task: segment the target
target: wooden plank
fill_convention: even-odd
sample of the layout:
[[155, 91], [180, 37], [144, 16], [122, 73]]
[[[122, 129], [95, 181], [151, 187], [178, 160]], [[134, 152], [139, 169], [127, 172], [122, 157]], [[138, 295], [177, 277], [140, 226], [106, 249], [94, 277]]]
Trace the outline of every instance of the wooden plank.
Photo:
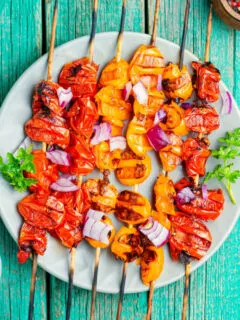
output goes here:
[[[0, 32], [1, 33], [0, 48], [1, 61], [0, 64], [0, 76], [1, 80], [0, 89], [0, 102], [2, 102], [7, 93], [13, 84], [26, 68], [30, 66], [41, 54], [42, 49], [41, 45], [42, 41], [41, 18], [41, 0], [27, 0], [23, 2], [15, 0], [1, 1]], [[17, 261], [17, 246], [0, 220], [0, 256], [2, 260], [2, 275], [0, 278], [0, 318], [13, 320], [22, 319], [27, 319], [30, 286], [31, 264], [31, 260], [24, 265], [19, 265]], [[35, 319], [42, 319], [46, 318], [45, 272], [39, 268], [37, 275], [35, 303]]]
[[[59, 13], [59, 18], [56, 37], [56, 46], [80, 36], [88, 35], [90, 31], [91, 15], [92, 6], [91, 1], [67, 0], [62, 0], [60, 4]], [[97, 32], [116, 31], [119, 29], [122, 0], [111, 1], [107, 0], [105, 1], [99, 1], [99, 6]], [[65, 319], [65, 310], [67, 294], [67, 285], [63, 282], [51, 276], [50, 285], [51, 300], [50, 301], [50, 315], [51, 319]], [[144, 0], [137, 1], [129, 0], [127, 4], [127, 11], [125, 29], [138, 32], [144, 32], [145, 23], [144, 16]], [[88, 319], [91, 300], [91, 292], [74, 287], [73, 294], [73, 302], [71, 315], [71, 319]], [[96, 319], [107, 320], [116, 318], [117, 306], [118, 295], [110, 295], [98, 294], [96, 304]], [[141, 319], [146, 310], [146, 294], [126, 295], [124, 302], [123, 319], [128, 319], [130, 314], [135, 319]], [[48, 46], [51, 30], [51, 20], [53, 8], [53, 1], [45, 1], [46, 23], [46, 36], [47, 42], [46, 46]]]
[[[230, 236], [221, 248], [206, 264], [193, 273], [191, 277], [189, 309], [189, 319], [234, 319], [239, 318], [239, 301], [238, 297], [240, 281], [239, 275], [240, 271], [237, 241], [237, 236], [239, 240], [239, 223], [234, 229]], [[221, 71], [223, 80], [228, 86], [231, 91], [234, 85], [234, 94], [240, 104], [240, 95], [238, 90], [240, 69], [237, 62], [239, 57], [240, 42], [240, 38], [237, 32], [234, 39], [234, 31], [226, 26], [214, 15], [212, 41], [214, 44], [211, 49], [211, 59]], [[203, 57], [205, 44], [207, 19], [209, 4], [208, 0], [199, 1], [193, 0], [190, 14], [189, 29], [187, 40], [186, 48], [201, 58]], [[183, 287], [183, 280], [164, 288], [156, 290], [154, 300], [154, 308], [153, 319], [181, 319], [181, 314]], [[179, 44], [181, 43], [182, 28], [185, 5], [185, 1], [175, 1], [161, 0], [161, 11], [158, 32], [160, 36]], [[153, 14], [155, 0], [149, 0], [149, 30], [152, 29]], [[234, 70], [235, 72], [235, 84], [234, 81]]]

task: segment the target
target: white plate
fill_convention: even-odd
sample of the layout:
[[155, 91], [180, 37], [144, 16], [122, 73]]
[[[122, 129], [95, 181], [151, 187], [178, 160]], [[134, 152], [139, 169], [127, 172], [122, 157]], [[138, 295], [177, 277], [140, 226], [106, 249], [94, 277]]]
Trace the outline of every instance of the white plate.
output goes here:
[[[33, 89], [36, 83], [46, 77], [47, 58], [46, 54], [30, 67], [15, 84], [5, 100], [1, 109], [0, 120], [0, 154], [5, 155], [8, 151], [13, 152], [24, 137], [24, 124], [31, 116], [31, 102]], [[231, 231], [237, 219], [239, 207], [239, 203], [235, 206], [231, 204], [227, 195], [225, 194], [226, 201], [224, 211], [216, 221], [207, 223], [213, 237], [213, 243], [207, 256], [199, 262], [194, 262], [192, 268], [194, 270], [204, 263], [219, 248]], [[24, 195], [12, 190], [4, 180], [0, 177], [0, 209], [3, 221], [14, 239], [17, 240], [22, 220], [16, 209], [16, 204]], [[49, 237], [48, 247], [45, 255], [39, 258], [39, 265], [53, 275], [68, 282], [69, 251], [54, 239]], [[113, 293], [118, 293], [121, 279], [122, 263], [115, 260], [108, 249], [102, 251], [100, 263], [97, 289], [102, 292]], [[74, 281], [75, 285], [83, 288], [90, 289], [93, 276], [94, 249], [83, 241], [77, 249], [76, 266]], [[53, 73], [55, 81], [63, 64], [87, 55], [89, 37], [83, 37], [63, 45], [56, 49], [55, 53]], [[117, 33], [97, 33], [95, 45], [95, 61], [100, 64], [101, 68], [115, 55], [117, 37]], [[169, 255], [167, 246], [165, 246], [165, 262], [163, 272], [156, 283], [156, 287], [167, 285], [181, 278], [184, 274], [184, 267], [179, 263], [173, 262]], [[215, 147], [218, 138], [226, 132], [240, 126], [240, 115], [235, 102], [232, 114], [221, 118], [221, 128], [210, 136], [211, 142], [211, 147]], [[143, 34], [127, 32], [124, 35], [123, 58], [129, 60], [140, 44], [149, 44], [150, 36]], [[134, 263], [130, 263], [128, 270], [126, 285], [126, 292], [130, 293], [148, 290], [142, 283], [139, 274], [139, 267]], [[139, 191], [152, 200], [152, 186], [161, 169], [157, 156], [152, 152], [153, 169], [150, 178], [139, 187]], [[157, 45], [165, 57], [165, 61], [178, 62], [179, 47], [171, 42], [158, 38]], [[190, 62], [198, 58], [186, 50], [185, 63], [191, 71]], [[175, 182], [183, 175], [180, 168], [170, 174]], [[119, 190], [125, 189], [115, 179], [112, 173], [111, 180]], [[215, 165], [216, 161], [210, 157], [206, 169], [210, 169]], [[211, 181], [208, 186], [216, 188], [220, 187], [217, 181]], [[233, 187], [236, 197], [240, 186], [238, 182]], [[221, 92], [227, 91], [226, 86], [221, 82]], [[112, 216], [117, 229], [121, 224]], [[221, 108], [220, 101], [216, 106], [218, 113]], [[240, 161], [236, 160], [236, 165], [240, 168]], [[100, 176], [97, 171], [94, 176]]]

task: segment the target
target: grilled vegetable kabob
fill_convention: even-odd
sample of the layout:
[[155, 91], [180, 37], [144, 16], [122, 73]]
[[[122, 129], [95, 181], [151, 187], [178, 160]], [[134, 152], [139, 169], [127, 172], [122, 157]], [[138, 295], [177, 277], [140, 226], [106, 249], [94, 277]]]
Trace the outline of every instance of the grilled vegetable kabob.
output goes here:
[[[59, 177], [55, 166], [50, 166], [45, 156], [46, 144], [52, 142], [65, 145], [69, 143], [69, 132], [64, 123], [63, 119], [61, 118], [62, 112], [58, 98], [58, 94], [59, 86], [51, 81], [52, 77], [52, 69], [54, 49], [54, 44], [58, 11], [58, 1], [55, 0], [54, 13], [52, 25], [52, 33], [48, 59], [48, 68], [47, 81], [40, 82], [37, 86], [33, 101], [33, 117], [25, 124], [25, 130], [28, 136], [37, 141], [42, 141], [42, 151], [38, 150], [32, 155], [35, 157], [36, 169], [35, 176], [29, 178], [37, 178], [37, 183], [36, 188], [43, 187], [43, 192], [39, 193], [34, 187], [32, 191], [37, 192], [24, 198], [18, 205], [19, 211], [26, 222], [24, 224], [20, 232], [19, 243], [20, 250], [18, 254], [19, 262], [24, 263], [32, 250], [33, 261], [31, 282], [29, 311], [28, 319], [33, 319], [34, 303], [34, 297], [37, 266], [37, 258], [38, 254], [43, 254], [46, 248], [47, 241], [46, 236], [46, 229], [50, 229], [55, 227], [60, 224], [64, 217], [64, 209], [62, 203], [57, 201], [54, 197], [49, 196], [48, 192], [50, 184]], [[41, 177], [36, 175], [42, 170]], [[41, 99], [41, 93], [46, 100]]]
[[[123, 59], [121, 59], [121, 52], [123, 37], [124, 26], [126, 11], [126, 0], [123, 0], [122, 5], [122, 10], [120, 30], [118, 36], [116, 57], [111, 61], [107, 65], [103, 70], [99, 82], [100, 86], [102, 87], [95, 97], [98, 107], [98, 113], [102, 118], [100, 123], [94, 127], [95, 131], [93, 138], [91, 140], [91, 144], [94, 145], [94, 153], [96, 157], [96, 165], [103, 173], [103, 179], [96, 180], [101, 184], [104, 183], [106, 189], [114, 187], [109, 184], [108, 176], [111, 170], [113, 170], [122, 152], [126, 146], [125, 138], [122, 137], [123, 121], [129, 118], [131, 113], [131, 104], [122, 98], [122, 90], [128, 79], [128, 63]], [[102, 246], [95, 245], [96, 250], [94, 272], [92, 287], [91, 319], [94, 319], [95, 301], [97, 285], [98, 267], [100, 258], [100, 254]], [[115, 204], [113, 205], [111, 210], [114, 210]]]
[[[94, 42], [96, 30], [98, 0], [94, 0], [93, 4], [92, 23], [92, 28], [89, 43], [89, 56], [68, 63], [64, 65], [59, 75], [59, 83], [65, 88], [71, 87], [73, 99], [65, 114], [70, 131], [70, 142], [66, 150], [72, 159], [72, 165], [69, 167], [61, 167], [62, 172], [75, 175], [78, 177], [78, 187], [81, 191], [82, 176], [91, 173], [95, 166], [95, 157], [92, 149], [90, 145], [90, 138], [93, 132], [93, 128], [94, 124], [97, 119], [97, 109], [93, 100], [97, 87], [97, 77], [98, 65], [95, 64], [93, 60], [94, 48]], [[71, 249], [68, 295], [66, 315], [66, 319], [70, 319], [70, 315], [72, 296], [73, 281], [75, 265], [76, 247], [78, 243], [74, 243]], [[84, 216], [86, 212], [82, 206], [82, 212]]]
[[210, 154], [208, 147], [209, 143], [207, 138], [202, 136], [216, 130], [219, 126], [219, 119], [217, 111], [206, 103], [217, 101], [219, 94], [219, 87], [220, 75], [217, 69], [211, 64], [207, 62], [209, 60], [210, 38], [212, 26], [212, 4], [211, 4], [208, 18], [207, 39], [205, 53], [205, 64], [194, 62], [193, 67], [196, 71], [196, 84], [198, 98], [203, 100], [199, 105], [195, 105], [185, 111], [184, 118], [188, 129], [199, 134], [197, 138], [188, 138], [183, 144], [182, 152], [187, 174], [192, 179], [192, 183], [183, 178], [175, 187], [178, 191], [176, 198], [176, 202], [177, 208], [183, 212], [177, 213], [177, 216], [170, 219], [172, 224], [170, 241], [170, 251], [174, 260], [181, 260], [186, 266], [186, 273], [182, 315], [182, 320], [186, 319], [190, 270], [190, 263], [193, 258], [200, 259], [204, 256], [210, 247], [212, 239], [209, 231], [200, 219], [207, 220], [213, 220], [217, 218], [223, 209], [224, 200], [222, 190], [207, 190], [207, 186], [198, 187], [199, 181], [199, 176], [205, 175], [205, 167], [207, 159]]

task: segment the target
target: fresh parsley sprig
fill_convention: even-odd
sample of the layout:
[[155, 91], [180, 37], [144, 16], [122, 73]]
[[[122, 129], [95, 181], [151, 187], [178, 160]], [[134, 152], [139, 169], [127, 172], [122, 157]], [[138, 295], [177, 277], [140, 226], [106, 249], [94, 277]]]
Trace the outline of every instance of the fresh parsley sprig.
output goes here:
[[37, 180], [29, 178], [24, 177], [24, 172], [33, 173], [37, 171], [33, 162], [33, 155], [31, 154], [32, 146], [29, 146], [27, 149], [21, 148], [18, 150], [16, 155], [11, 153], [7, 153], [7, 160], [5, 163], [0, 155], [0, 172], [5, 180], [6, 180], [12, 185], [14, 189], [20, 192], [25, 191], [28, 187], [37, 182]]
[[227, 132], [224, 137], [219, 138], [218, 140], [221, 144], [219, 148], [212, 150], [212, 156], [222, 161], [222, 164], [218, 164], [213, 170], [207, 173], [204, 182], [206, 182], [211, 179], [215, 178], [223, 183], [227, 190], [232, 203], [237, 204], [232, 190], [232, 184], [236, 182], [240, 177], [240, 170], [234, 170], [234, 164], [232, 161], [236, 158], [240, 156], [240, 127], [231, 132]]

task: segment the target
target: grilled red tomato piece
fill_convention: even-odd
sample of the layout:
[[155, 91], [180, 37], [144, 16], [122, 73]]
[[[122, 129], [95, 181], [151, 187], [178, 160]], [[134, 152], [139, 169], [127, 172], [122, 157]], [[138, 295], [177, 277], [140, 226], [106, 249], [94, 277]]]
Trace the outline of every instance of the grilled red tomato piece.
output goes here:
[[62, 243], [64, 246], [70, 248], [75, 247], [82, 241], [83, 237], [82, 231], [83, 223], [83, 215], [76, 210], [72, 208], [65, 207], [65, 211], [66, 211], [64, 222], [54, 230], [55, 233], [57, 237]]
[[64, 204], [65, 208], [73, 208], [77, 210], [79, 211], [77, 212], [82, 212], [83, 206], [83, 194], [82, 189], [80, 189], [74, 192], [57, 192], [59, 191], [52, 192], [52, 196], [53, 196], [58, 199], [58, 200]]
[[76, 99], [74, 103], [69, 109], [65, 116], [68, 118], [69, 124], [71, 128], [75, 133], [80, 134], [87, 138], [91, 137], [93, 133], [93, 128], [94, 124], [98, 118], [98, 113], [97, 108], [94, 102], [90, 100], [89, 96], [88, 98], [80, 98]]
[[211, 154], [212, 153], [208, 150], [208, 146], [205, 141], [206, 140], [200, 140], [196, 138], [189, 138], [183, 143], [182, 148], [182, 160], [186, 162], [185, 163], [186, 171], [188, 176], [193, 178], [199, 175], [200, 176], [204, 176], [205, 174], [205, 166], [208, 158]]
[[31, 192], [40, 192], [42, 189], [44, 192], [48, 192], [49, 190], [50, 185], [54, 182], [59, 178], [58, 172], [57, 165], [50, 165], [48, 160], [46, 157], [46, 153], [41, 150], [34, 150], [32, 153], [34, 157], [33, 161], [36, 169], [36, 173], [31, 173], [27, 172], [23, 175], [28, 178], [32, 178], [37, 180], [36, 184], [30, 186], [29, 188]]
[[60, 87], [60, 85], [56, 83], [49, 81], [44, 80], [42, 81], [36, 85], [33, 97], [33, 101], [32, 105], [33, 113], [35, 114], [43, 110], [44, 106], [48, 108], [56, 114], [60, 116], [62, 116], [64, 112], [64, 108], [62, 108], [59, 104], [59, 100], [58, 96], [57, 91]]
[[95, 156], [91, 147], [90, 147], [88, 142], [83, 136], [77, 135], [72, 132], [71, 135], [70, 142], [69, 146], [65, 149], [67, 153], [71, 156], [71, 166], [62, 166], [64, 165], [59, 166], [60, 171], [67, 173], [78, 175], [86, 175], [92, 172], [95, 166]]
[[218, 114], [216, 110], [212, 107], [208, 105], [204, 105], [199, 106], [195, 106], [192, 108], [185, 110], [184, 115], [185, 124], [189, 130], [200, 133], [207, 134], [211, 133], [213, 131], [218, 129], [220, 125], [219, 115]]
[[94, 97], [96, 93], [97, 89], [97, 77], [98, 65], [94, 63], [90, 64], [89, 57], [84, 57], [82, 58], [64, 65], [60, 73], [58, 81], [61, 86], [66, 89], [69, 87], [72, 89], [73, 97], [84, 97], [82, 96]]
[[221, 79], [220, 71], [210, 62], [207, 62], [202, 64], [198, 62], [194, 61], [193, 63], [192, 61], [192, 66], [195, 71], [195, 77], [194, 75], [195, 80], [195, 84], [194, 85], [197, 91], [197, 94], [199, 98], [208, 102], [214, 102], [218, 100], [220, 92], [219, 87], [219, 83]]
[[43, 229], [50, 229], [48, 230], [54, 229], [64, 221], [65, 212], [63, 203], [56, 198], [45, 194], [38, 194], [34, 193], [34, 194], [29, 195], [22, 199], [18, 204], [18, 209], [20, 213], [26, 222], [33, 226]]
[[40, 255], [43, 255], [46, 249], [47, 242], [46, 231], [42, 229], [33, 226], [25, 222], [22, 227], [20, 233], [18, 243], [19, 247], [19, 251], [17, 255], [19, 263], [25, 263], [28, 258], [29, 258], [32, 251], [36, 251], [35, 252]]
[[25, 127], [25, 132], [32, 140], [37, 141], [44, 142], [48, 144], [69, 145], [70, 135], [69, 131], [66, 126], [65, 120], [59, 116], [56, 115], [48, 109], [46, 107], [43, 112], [40, 112], [34, 115], [31, 119], [26, 122]]
[[202, 192], [199, 190], [193, 190], [193, 192], [196, 198], [190, 202], [181, 204], [180, 202], [176, 202], [176, 204], [177, 208], [183, 212], [193, 215], [201, 219], [206, 220], [214, 220], [220, 215], [223, 210], [224, 204], [224, 197], [223, 193], [221, 189], [216, 189], [218, 190], [208, 190], [207, 193], [207, 198], [203, 200]]
[[181, 254], [185, 254], [191, 257], [199, 260], [205, 256], [211, 245], [212, 239], [211, 233], [202, 221], [192, 216], [189, 216], [181, 212], [177, 212], [176, 216], [170, 216], [171, 225], [169, 242], [170, 246], [170, 252], [172, 259], [177, 261], [181, 259]]

